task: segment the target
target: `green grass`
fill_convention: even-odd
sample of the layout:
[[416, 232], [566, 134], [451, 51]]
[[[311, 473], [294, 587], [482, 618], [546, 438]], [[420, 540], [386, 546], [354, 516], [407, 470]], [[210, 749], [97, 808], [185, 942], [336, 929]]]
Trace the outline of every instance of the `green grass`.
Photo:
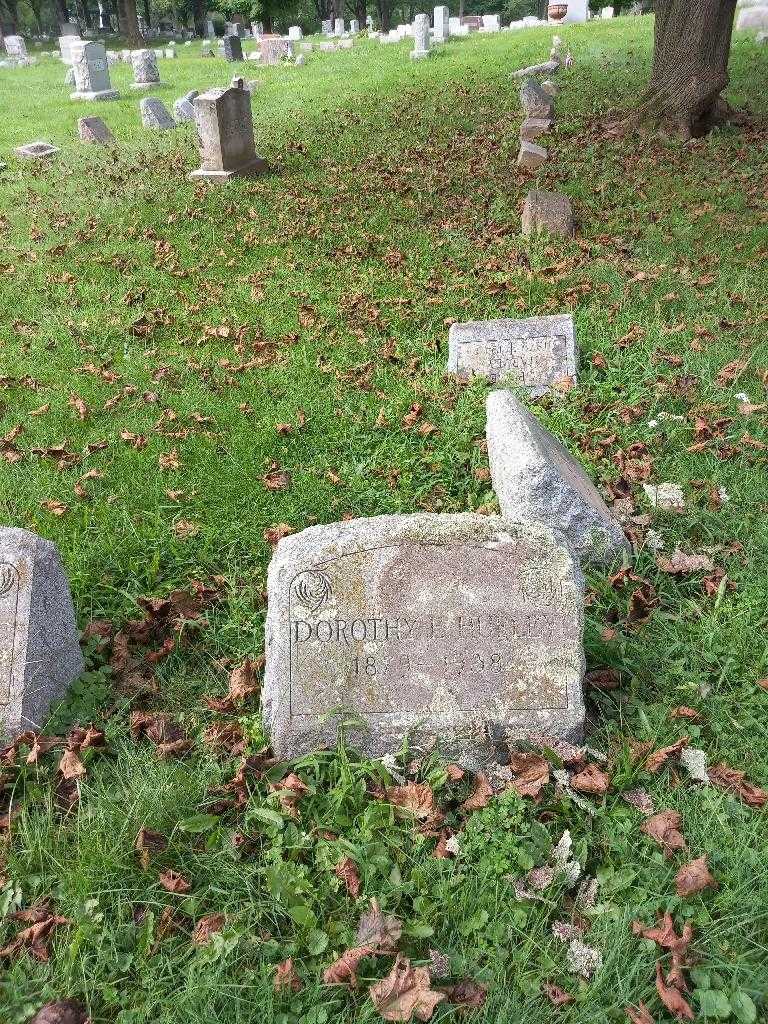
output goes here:
[[[216, 190], [187, 183], [184, 174], [198, 165], [192, 128], [156, 136], [142, 131], [126, 65], [111, 69], [121, 100], [103, 105], [73, 104], [58, 61], [0, 73], [0, 232], [0, 437], [19, 425], [19, 461], [1, 464], [0, 519], [54, 539], [63, 555], [80, 621], [137, 618], [136, 600], [220, 574], [228, 587], [200, 635], [158, 665], [159, 694], [143, 703], [114, 691], [100, 655], [55, 724], [98, 718], [109, 708], [107, 751], [90, 758], [79, 808], [65, 816], [51, 802], [55, 754], [10, 776], [17, 817], [6, 846], [2, 903], [9, 910], [46, 897], [74, 923], [56, 932], [50, 963], [12, 957], [0, 979], [0, 1020], [20, 1024], [44, 1001], [71, 996], [85, 1000], [96, 1024], [373, 1021], [379, 1018], [366, 995], [322, 986], [322, 971], [354, 938], [356, 922], [372, 896], [406, 923], [403, 951], [420, 962], [432, 947], [449, 955], [452, 974], [489, 985], [479, 1021], [622, 1020], [624, 1006], [644, 999], [665, 1020], [653, 986], [655, 951], [628, 927], [665, 909], [695, 925], [696, 1009], [705, 985], [768, 1003], [768, 875], [764, 813], [664, 771], [656, 778], [627, 767], [627, 739], [673, 742], [680, 735], [768, 785], [767, 694], [755, 682], [768, 674], [766, 411], [742, 415], [736, 395], [766, 402], [768, 221], [763, 129], [725, 130], [689, 147], [651, 135], [618, 140], [602, 137], [601, 115], [634, 100], [648, 75], [652, 27], [646, 18], [562, 29], [576, 64], [563, 74], [557, 125], [539, 184], [571, 195], [580, 224], [574, 241], [526, 240], [519, 235], [519, 209], [530, 184], [514, 165], [520, 113], [509, 71], [545, 56], [552, 32], [539, 30], [454, 41], [428, 61], [411, 63], [405, 45], [355, 44], [354, 51], [311, 55], [305, 68], [252, 68], [257, 147], [276, 173]], [[671, 550], [710, 550], [736, 587], [706, 596], [699, 577], [665, 576], [644, 546], [635, 570], [658, 589], [660, 603], [647, 625], [623, 629], [629, 595], [595, 574], [585, 633], [589, 666], [620, 669], [622, 687], [590, 698], [591, 745], [610, 752], [614, 785], [592, 818], [550, 787], [540, 805], [498, 800], [468, 819], [458, 860], [435, 860], [429, 841], [365, 789], [384, 769], [343, 755], [304, 760], [296, 770], [315, 790], [285, 829], [266, 823], [258, 808], [276, 806], [260, 782], [238, 820], [228, 811], [197, 834], [183, 824], [211, 803], [205, 792], [234, 776], [237, 761], [213, 754], [200, 735], [217, 717], [200, 698], [225, 692], [228, 666], [262, 651], [269, 526], [284, 522], [296, 529], [348, 515], [494, 509], [482, 447], [484, 386], [459, 387], [444, 377], [448, 322], [573, 311], [581, 348], [580, 385], [563, 399], [536, 402], [536, 414], [605, 482], [619, 475], [620, 452], [643, 442], [653, 463], [649, 480], [681, 483], [689, 503], [683, 515], [651, 511], [635, 481], [634, 503]], [[568, 894], [556, 886], [549, 904], [515, 901], [512, 882], [569, 828], [580, 860], [602, 883], [587, 941], [603, 951], [604, 967], [590, 984], [570, 976], [549, 925], [568, 915]], [[659, 808], [680, 809], [691, 857], [706, 852], [720, 888], [682, 902], [674, 893], [675, 862], [665, 862], [618, 791], [646, 785]], [[147, 741], [129, 739], [126, 719], [134, 705], [172, 711], [198, 743], [185, 760], [162, 762]], [[166, 105], [189, 89], [227, 84], [234, 69], [191, 45], [161, 67]], [[733, 42], [731, 97], [765, 120], [768, 53], [740, 34]], [[159, 914], [173, 905], [191, 922], [218, 910], [228, 915], [222, 939], [198, 950], [184, 931], [155, 943]], [[119, 144], [116, 154], [76, 143], [76, 119], [87, 114], [104, 116]], [[132, 847], [141, 825], [166, 833], [170, 847], [142, 871]], [[42, 137], [63, 148], [48, 165], [16, 161], [11, 147]], [[305, 987], [291, 997], [272, 993], [274, 966], [291, 954]], [[346, 854], [361, 864], [363, 897], [346, 897], [332, 867]], [[159, 868], [180, 869], [194, 884], [189, 896], [168, 895], [156, 882]], [[576, 995], [575, 1005], [555, 1011], [539, 990], [548, 979]], [[697, 418], [718, 424], [719, 437], [704, 450], [691, 452]], [[289, 489], [269, 492], [262, 480], [274, 462], [292, 475]], [[424, 436], [402, 422], [414, 402], [437, 430]], [[365, 960], [360, 980], [373, 981], [389, 970], [391, 957]], [[700, 710], [701, 723], [671, 721], [669, 710], [684, 703]], [[62, 443], [77, 458], [64, 468], [40, 452]], [[255, 751], [262, 738], [255, 704], [244, 718]], [[747, 363], [735, 380], [718, 383], [719, 370], [736, 359]], [[420, 770], [448, 798], [438, 764]], [[157, 458], [177, 449], [180, 469], [162, 471]], [[231, 845], [235, 827], [254, 840], [243, 853]], [[710, 488], [723, 488], [731, 500], [711, 508]], [[89, 406], [83, 421], [69, 402], [74, 395]], [[434, 1019], [451, 1019], [458, 1011], [442, 1003]], [[53, 500], [67, 507], [58, 517], [41, 504]], [[147, 438], [137, 450], [120, 433]], [[4, 922], [6, 944], [19, 926]]]

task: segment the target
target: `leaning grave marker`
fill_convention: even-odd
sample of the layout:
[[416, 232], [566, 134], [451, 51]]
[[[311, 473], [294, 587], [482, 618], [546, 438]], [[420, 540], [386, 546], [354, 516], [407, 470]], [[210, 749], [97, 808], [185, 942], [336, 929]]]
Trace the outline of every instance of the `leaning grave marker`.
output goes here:
[[119, 99], [119, 92], [112, 88], [105, 46], [96, 42], [76, 43], [72, 50], [72, 62], [76, 91], [70, 94], [70, 99], [103, 101]]
[[549, 433], [510, 391], [499, 389], [488, 394], [486, 435], [492, 483], [503, 516], [511, 521], [542, 524], [559, 529], [583, 561], [609, 564], [631, 550], [622, 530], [584, 469], [555, 437]]
[[223, 182], [238, 176], [254, 176], [269, 171], [268, 163], [255, 152], [251, 98], [250, 92], [244, 88], [241, 79], [240, 86], [226, 89], [213, 89], [198, 96], [194, 101], [201, 159], [201, 167], [188, 175], [189, 180], [207, 180]]
[[25, 530], [13, 528], [0, 528], [0, 734], [9, 737], [27, 729], [42, 726], [51, 702], [63, 697], [70, 683], [80, 675], [84, 666], [69, 588], [54, 544]]
[[583, 580], [577, 559], [561, 535], [543, 526], [514, 524], [500, 518], [470, 514], [419, 514], [408, 516], [386, 516], [312, 527], [279, 542], [269, 568], [263, 713], [278, 757], [293, 757], [336, 742], [336, 720], [327, 714], [335, 708], [361, 721], [365, 727], [349, 729], [350, 741], [370, 757], [398, 751], [406, 735], [426, 745], [438, 738], [445, 751], [471, 765], [489, 760], [502, 737], [542, 732], [578, 740], [583, 727]]
[[578, 356], [573, 319], [570, 314], [519, 319], [504, 319], [453, 324], [449, 330], [449, 352], [447, 369], [464, 380], [479, 375], [493, 382], [497, 382], [509, 376], [527, 390], [532, 397], [539, 397], [549, 391], [553, 385], [566, 379], [576, 380]]

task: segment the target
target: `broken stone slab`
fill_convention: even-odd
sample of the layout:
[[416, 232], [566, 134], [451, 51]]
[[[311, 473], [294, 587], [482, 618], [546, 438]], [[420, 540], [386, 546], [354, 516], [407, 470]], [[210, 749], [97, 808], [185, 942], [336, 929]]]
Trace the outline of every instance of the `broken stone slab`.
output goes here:
[[44, 141], [35, 141], [30, 143], [14, 148], [14, 154], [19, 157], [25, 159], [44, 159], [52, 156], [59, 152], [59, 148], [52, 145]]
[[578, 357], [573, 318], [570, 314], [519, 319], [503, 319], [452, 324], [449, 330], [448, 370], [463, 379], [481, 376], [494, 383], [509, 377], [526, 390], [531, 397], [539, 397], [551, 390], [554, 385], [576, 382]]
[[527, 118], [521, 123], [520, 136], [521, 141], [533, 141], [551, 130], [553, 122], [550, 118]]
[[351, 744], [373, 758], [398, 751], [407, 737], [413, 749], [428, 749], [438, 740], [442, 751], [466, 764], [480, 765], [493, 758], [498, 740], [544, 732], [577, 742], [585, 721], [582, 692], [584, 583], [577, 558], [560, 533], [539, 524], [514, 524], [497, 517], [468, 514], [418, 514], [363, 519], [312, 527], [279, 542], [269, 568], [263, 710], [277, 757], [292, 758], [336, 743], [340, 715], [346, 721], [345, 734]]
[[509, 390], [495, 390], [488, 394], [486, 435], [492, 482], [503, 518], [517, 522], [538, 523], [560, 531], [583, 561], [606, 565], [614, 562], [631, 550], [622, 530], [584, 469], [558, 440], [541, 426], [537, 419]]
[[556, 73], [560, 68], [560, 61], [553, 58], [546, 62], [540, 64], [527, 67], [514, 72], [509, 76], [513, 79], [523, 79], [539, 75], [547, 75]]
[[156, 130], [166, 130], [175, 128], [176, 124], [161, 100], [155, 97], [148, 97], [141, 100], [139, 105], [142, 123], [144, 128]]
[[566, 196], [541, 190], [531, 190], [526, 197], [522, 213], [522, 234], [529, 235], [540, 232], [545, 232], [555, 236], [570, 237], [574, 235], [574, 222], [570, 199]]
[[114, 143], [114, 137], [104, 121], [100, 117], [92, 116], [78, 119], [78, 134], [80, 141], [87, 143], [106, 144], [110, 144]]
[[195, 114], [194, 101], [199, 94], [198, 90], [191, 90], [174, 102], [173, 115], [176, 123], [195, 122]]
[[548, 154], [547, 149], [533, 142], [522, 140], [517, 160], [517, 166], [527, 170], [536, 170], [547, 160]]
[[42, 727], [51, 704], [65, 695], [69, 686], [81, 673], [84, 667], [69, 588], [55, 544], [25, 530], [2, 527], [0, 531], [0, 733], [9, 738], [27, 729]]
[[520, 89], [520, 100], [522, 109], [527, 117], [546, 118], [552, 119], [553, 115], [553, 101], [551, 96], [546, 92], [532, 78], [527, 78], [522, 83]]

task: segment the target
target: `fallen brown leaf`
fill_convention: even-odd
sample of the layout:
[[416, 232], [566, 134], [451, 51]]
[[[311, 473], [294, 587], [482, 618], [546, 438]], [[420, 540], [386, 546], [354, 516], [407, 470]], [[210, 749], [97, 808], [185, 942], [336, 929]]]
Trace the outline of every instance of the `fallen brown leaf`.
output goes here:
[[402, 935], [402, 924], [398, 918], [392, 915], [384, 915], [381, 910], [378, 901], [373, 899], [371, 903], [371, 910], [361, 916], [358, 925], [356, 940], [358, 947], [363, 947], [382, 952], [394, 952], [396, 945]]
[[610, 783], [610, 779], [608, 775], [594, 764], [588, 764], [577, 774], [572, 776], [570, 780], [570, 786], [578, 792], [591, 794], [601, 796], [607, 793]]
[[34, 1016], [29, 1020], [27, 1024], [90, 1024], [91, 1020], [83, 1004], [71, 999], [66, 999], [49, 1003], [40, 1008]]
[[558, 1007], [568, 1005], [575, 1001], [575, 997], [551, 982], [545, 981], [542, 986], [542, 990], [553, 1006]]
[[212, 935], [216, 933], [221, 932], [226, 922], [226, 916], [222, 913], [213, 913], [200, 919], [195, 926], [191, 941], [196, 945], [204, 945], [208, 943]]
[[655, 1024], [654, 1018], [651, 1015], [646, 1005], [641, 1001], [637, 1008], [629, 1006], [625, 1008], [625, 1012], [632, 1024]]
[[681, 816], [677, 811], [667, 810], [658, 813], [646, 819], [641, 826], [641, 830], [655, 840], [663, 849], [665, 856], [670, 857], [673, 852], [687, 848], [685, 840], [679, 829], [681, 822]]
[[656, 969], [656, 988], [660, 998], [665, 1006], [677, 1019], [693, 1021], [695, 1016], [690, 1006], [683, 997], [678, 989], [665, 983], [663, 978], [661, 964], [657, 962]]
[[683, 898], [697, 893], [709, 887], [717, 887], [717, 882], [708, 869], [707, 856], [703, 855], [680, 868], [675, 877], [675, 886], [678, 896]]
[[550, 774], [550, 762], [539, 754], [514, 752], [510, 757], [509, 767], [516, 777], [508, 786], [522, 797], [528, 796], [537, 799], [545, 785], [549, 782]]
[[390, 973], [383, 979], [370, 987], [369, 992], [374, 1006], [384, 1020], [399, 1022], [409, 1022], [415, 1015], [419, 1020], [426, 1021], [430, 1019], [436, 1006], [447, 997], [445, 993], [432, 990], [429, 971], [426, 967], [413, 968], [409, 960], [398, 954]]
[[346, 985], [354, 988], [358, 985], [357, 971], [361, 960], [372, 954], [374, 950], [369, 946], [361, 946], [348, 949], [323, 972], [324, 983], [331, 985], [335, 984]]
[[191, 883], [182, 875], [173, 869], [169, 868], [159, 874], [158, 880], [163, 888], [167, 891], [174, 893], [188, 893], [191, 889]]
[[275, 970], [274, 981], [274, 991], [278, 993], [283, 991], [298, 992], [302, 986], [301, 982], [294, 968], [293, 961], [290, 957], [278, 964]]
[[688, 745], [690, 741], [689, 737], [682, 737], [673, 744], [660, 749], [649, 755], [646, 760], [645, 767], [648, 772], [655, 774], [664, 766], [671, 756], [679, 755], [680, 751]]
[[460, 805], [460, 810], [469, 813], [481, 809], [487, 805], [493, 796], [493, 790], [489, 783], [485, 774], [479, 772], [476, 776], [474, 781], [473, 790], [469, 797]]
[[360, 895], [361, 888], [361, 884], [358, 866], [352, 858], [347, 856], [335, 866], [334, 871], [338, 878], [343, 881], [350, 896], [355, 899]]
[[762, 808], [768, 801], [768, 792], [746, 781], [745, 773], [732, 768], [724, 762], [720, 763], [708, 769], [708, 776], [712, 784], [736, 796], [749, 806], [758, 808]]

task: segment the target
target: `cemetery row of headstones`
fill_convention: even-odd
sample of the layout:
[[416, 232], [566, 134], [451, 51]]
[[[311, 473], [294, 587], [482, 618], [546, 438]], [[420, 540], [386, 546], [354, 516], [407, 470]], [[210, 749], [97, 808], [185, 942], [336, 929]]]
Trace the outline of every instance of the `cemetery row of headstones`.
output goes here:
[[[348, 735], [370, 756], [398, 751], [407, 736], [416, 747], [440, 742], [445, 751], [469, 765], [485, 762], [503, 739], [546, 734], [574, 740], [581, 736], [585, 713], [582, 693], [584, 594], [582, 564], [607, 565], [630, 554], [629, 544], [584, 470], [512, 391], [502, 388], [488, 394], [486, 437], [491, 476], [502, 514], [420, 514], [376, 517], [312, 527], [279, 541], [269, 568], [264, 713], [278, 757], [293, 757], [336, 741], [333, 707], [362, 724]], [[71, 598], [53, 545], [22, 530], [0, 529], [0, 635], [5, 656], [0, 665], [5, 732], [41, 726], [51, 701], [61, 697], [82, 669]], [[447, 371], [463, 380], [480, 377], [495, 385], [511, 377], [532, 399], [547, 394], [578, 375], [578, 352], [572, 316], [556, 316], [454, 324], [449, 330]], [[228, 123], [251, 114], [244, 90], [235, 88], [203, 95], [209, 138], [226, 143]], [[205, 153], [199, 176], [226, 173], [228, 160], [245, 157], [212, 148]]]

